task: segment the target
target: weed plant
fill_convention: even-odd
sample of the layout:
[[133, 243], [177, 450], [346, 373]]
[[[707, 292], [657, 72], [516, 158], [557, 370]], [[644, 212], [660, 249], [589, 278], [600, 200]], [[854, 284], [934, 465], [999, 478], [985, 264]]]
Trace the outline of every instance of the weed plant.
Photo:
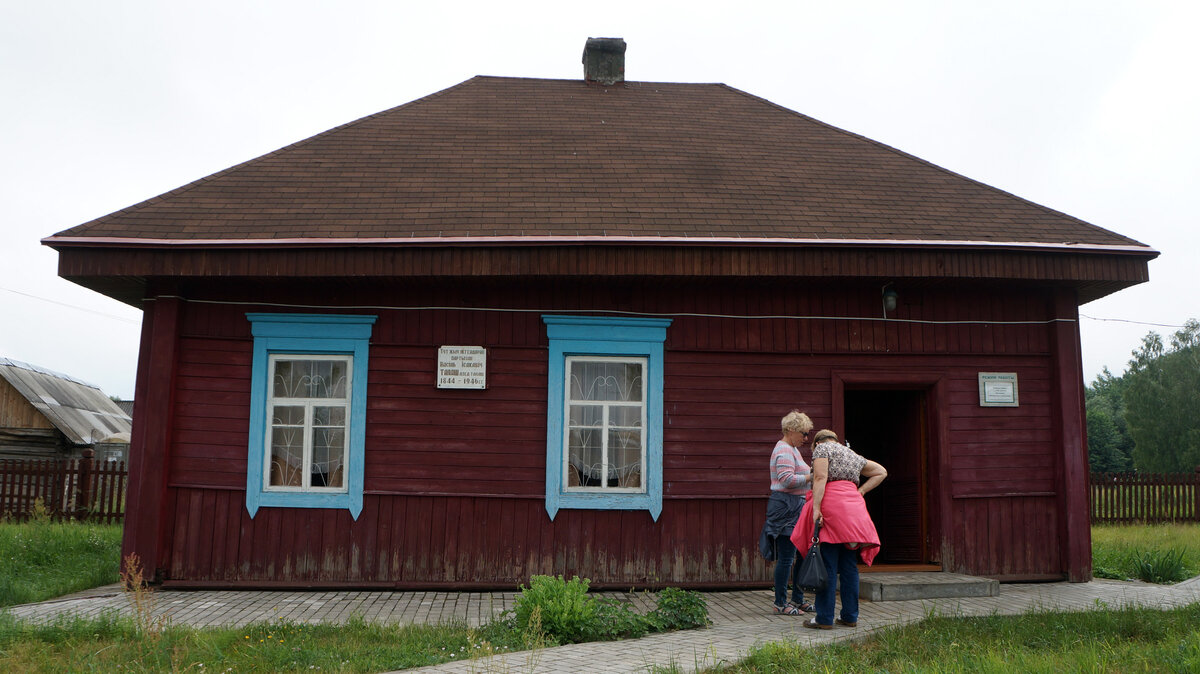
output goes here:
[[576, 643], [587, 640], [596, 620], [596, 603], [588, 594], [589, 580], [573, 577], [569, 582], [561, 576], [534, 575], [529, 586], [520, 585], [521, 592], [514, 605], [515, 624], [517, 629], [524, 631], [529, 629], [532, 617], [536, 614], [546, 635], [559, 644]]
[[45, 600], [118, 581], [121, 525], [53, 521], [46, 515], [23, 522], [0, 521], [0, 606], [8, 606]]

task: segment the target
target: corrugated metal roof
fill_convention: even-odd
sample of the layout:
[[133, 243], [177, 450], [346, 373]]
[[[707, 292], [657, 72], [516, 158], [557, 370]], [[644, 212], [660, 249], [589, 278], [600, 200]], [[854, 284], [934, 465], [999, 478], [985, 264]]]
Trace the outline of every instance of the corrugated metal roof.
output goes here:
[[120, 434], [131, 433], [131, 417], [97, 387], [65, 375], [32, 365], [0, 357], [0, 375], [23, 396], [75, 445], [90, 445]]

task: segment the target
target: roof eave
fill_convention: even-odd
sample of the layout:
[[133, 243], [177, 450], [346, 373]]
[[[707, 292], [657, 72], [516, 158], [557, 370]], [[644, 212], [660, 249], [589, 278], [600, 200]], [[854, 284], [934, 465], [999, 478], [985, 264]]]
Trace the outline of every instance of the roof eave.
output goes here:
[[74, 237], [52, 236], [42, 239], [41, 244], [56, 248], [215, 249], [409, 247], [472, 247], [617, 245], [621, 246], [756, 247], [867, 248], [1031, 250], [1112, 254], [1132, 254], [1153, 259], [1161, 253], [1147, 246], [1128, 244], [1096, 244], [1072, 242], [990, 241], [968, 240], [780, 238], [677, 236], [647, 237], [625, 236], [516, 236], [332, 238], [213, 239], [176, 239], [125, 237]]

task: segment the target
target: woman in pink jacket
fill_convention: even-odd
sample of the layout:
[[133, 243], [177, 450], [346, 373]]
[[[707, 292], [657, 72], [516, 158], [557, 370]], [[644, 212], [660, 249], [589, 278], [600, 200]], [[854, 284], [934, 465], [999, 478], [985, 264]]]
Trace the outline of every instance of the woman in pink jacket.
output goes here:
[[[816, 617], [803, 622], [805, 627], [817, 629], [832, 629], [834, 623], [850, 627], [857, 627], [859, 594], [858, 559], [869, 566], [878, 552], [880, 543], [876, 529], [868, 513], [863, 495], [875, 488], [886, 478], [887, 472], [882, 465], [866, 459], [838, 442], [836, 434], [830, 430], [820, 430], [813, 438], [812, 467], [813, 483], [812, 496], [805, 505], [791, 539], [803, 555], [807, 553], [816, 522], [822, 523], [819, 536], [821, 554], [828, 573], [829, 584], [815, 597]], [[840, 575], [842, 605], [840, 616], [834, 621], [835, 597]]]

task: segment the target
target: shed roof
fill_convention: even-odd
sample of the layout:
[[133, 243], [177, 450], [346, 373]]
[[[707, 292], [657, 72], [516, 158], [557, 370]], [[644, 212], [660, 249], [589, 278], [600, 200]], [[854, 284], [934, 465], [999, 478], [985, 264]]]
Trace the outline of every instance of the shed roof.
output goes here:
[[506, 240], [749, 241], [880, 243], [903, 242], [1084, 247], [1155, 253], [1144, 244], [967, 178], [880, 143], [837, 128], [725, 85], [629, 82], [606, 86], [574, 80], [475, 77], [454, 87], [331, 130], [45, 239], [51, 246], [250, 245], [369, 243], [461, 246]]
[[91, 445], [131, 431], [131, 419], [108, 397], [99, 388], [62, 374], [10, 359], [0, 358], [0, 375], [54, 425], [72, 443], [78, 445]]

